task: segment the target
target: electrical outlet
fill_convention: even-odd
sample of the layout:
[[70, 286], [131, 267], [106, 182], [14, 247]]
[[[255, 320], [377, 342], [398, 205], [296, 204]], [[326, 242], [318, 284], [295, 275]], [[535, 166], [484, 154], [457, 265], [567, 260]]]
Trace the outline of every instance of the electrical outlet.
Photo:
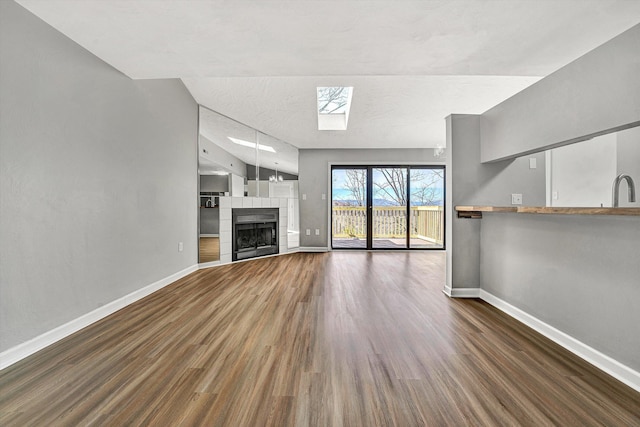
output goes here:
[[324, 192], [322, 195], [322, 200], [326, 200], [326, 195]]
[[532, 169], [536, 169], [537, 167], [537, 159], [535, 158], [529, 158], [529, 168]]
[[512, 200], [511, 204], [514, 205], [521, 205], [522, 203], [522, 194], [512, 194]]
[[183, 251], [184, 245], [183, 247], [183, 242], [179, 242], [178, 245], [178, 251], [181, 252]]
[[320, 231], [319, 229], [315, 229], [315, 235], [318, 236], [320, 235]]
[[552, 194], [552, 199], [554, 200], [558, 200], [559, 196], [557, 191], [553, 191]]
[[305, 232], [306, 236], [310, 236], [311, 235], [311, 231], [310, 229], [306, 229]]

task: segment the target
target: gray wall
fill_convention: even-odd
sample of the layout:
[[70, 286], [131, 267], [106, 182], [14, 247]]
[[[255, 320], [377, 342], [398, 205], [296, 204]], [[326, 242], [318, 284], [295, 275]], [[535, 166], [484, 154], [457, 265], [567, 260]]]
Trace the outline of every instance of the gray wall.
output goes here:
[[[230, 173], [244, 177], [246, 173], [246, 163], [229, 153], [213, 142], [201, 135], [199, 135], [199, 155], [210, 162], [220, 166]], [[204, 148], [208, 153], [203, 152]]]
[[227, 175], [224, 176], [220, 175], [200, 175], [200, 192], [229, 192], [229, 176]]
[[[13, 2], [0, 1], [0, 258], [0, 351], [6, 350], [132, 292], [195, 264], [197, 244], [197, 105], [179, 80], [133, 81], [95, 57]], [[184, 252], [178, 252], [179, 241], [184, 242]]]
[[[544, 152], [512, 160], [488, 164], [480, 164], [480, 115], [452, 115], [446, 118], [449, 136], [451, 177], [450, 183], [452, 206], [463, 205], [478, 205], [511, 206], [511, 193], [523, 194], [523, 205], [534, 206], [545, 206], [545, 165]], [[480, 286], [480, 220], [460, 219], [454, 213], [452, 221], [452, 242], [449, 259], [452, 263], [451, 274], [451, 288], [476, 288]], [[529, 169], [529, 158], [535, 158], [538, 166], [534, 169]]]
[[636, 198], [636, 202], [632, 203], [628, 202], [627, 187], [626, 181], [623, 181], [620, 186], [620, 197], [619, 199], [621, 207], [640, 207], [640, 127], [635, 127], [618, 133], [617, 146], [617, 174], [625, 173], [630, 175], [635, 182]]
[[200, 235], [211, 234], [219, 234], [219, 208], [201, 208], [200, 211]]
[[[638, 334], [640, 290], [638, 255], [640, 251], [640, 217], [502, 214], [488, 214], [481, 220], [475, 220], [480, 231], [480, 287], [510, 304], [587, 344], [635, 370], [640, 370], [640, 338]], [[482, 160], [493, 160], [530, 150], [542, 150], [562, 140], [578, 139], [617, 126], [626, 126], [640, 119], [639, 101], [640, 26], [631, 30], [549, 77], [485, 113], [481, 117]], [[452, 139], [453, 169], [464, 177], [453, 180], [453, 190], [463, 191], [466, 196], [454, 198], [454, 203], [502, 203], [507, 186], [512, 185], [510, 176], [500, 174], [488, 180], [478, 160], [466, 159], [461, 143], [469, 142], [468, 149], [478, 142], [469, 129], [469, 137]], [[476, 257], [471, 257], [467, 266], [454, 245], [453, 268], [475, 269]], [[487, 130], [486, 123], [504, 126]], [[454, 222], [454, 239], [460, 231]], [[461, 182], [470, 189], [460, 188]]]
[[[329, 164], [410, 164], [444, 164], [444, 160], [433, 157], [433, 149], [331, 149], [324, 150], [299, 150], [299, 192], [300, 214], [300, 247], [328, 247], [328, 229], [330, 196], [329, 175]], [[312, 236], [306, 236], [304, 231], [308, 228], [312, 230]], [[320, 229], [320, 236], [314, 236], [314, 229]], [[306, 194], [306, 200], [303, 200], [303, 194]], [[326, 199], [321, 199], [324, 193]]]
[[[219, 234], [219, 209], [215, 208], [199, 208], [200, 218], [200, 225], [199, 234]], [[200, 175], [200, 192], [229, 192], [229, 175], [224, 176], [218, 175]], [[202, 205], [206, 205], [205, 201]]]
[[640, 24], [608, 42], [515, 95], [482, 115], [482, 162], [515, 157], [527, 152], [531, 152], [580, 139], [585, 136], [633, 123], [640, 121], [640, 29]]
[[[480, 164], [480, 146], [479, 142], [480, 116], [476, 115], [453, 115], [446, 118], [451, 121], [452, 141], [451, 145], [453, 170], [453, 204], [475, 204], [501, 206], [511, 206], [511, 194], [516, 193], [523, 194], [523, 206], [545, 206], [545, 158], [544, 153], [538, 153], [514, 159], [488, 164]], [[535, 158], [537, 166], [534, 170], [529, 168], [529, 158]]]
[[487, 214], [481, 221], [482, 260], [481, 281], [483, 289], [637, 371], [640, 371], [640, 311], [637, 306], [640, 299], [640, 264], [637, 259], [640, 252], [640, 217], [569, 216], [557, 215]]

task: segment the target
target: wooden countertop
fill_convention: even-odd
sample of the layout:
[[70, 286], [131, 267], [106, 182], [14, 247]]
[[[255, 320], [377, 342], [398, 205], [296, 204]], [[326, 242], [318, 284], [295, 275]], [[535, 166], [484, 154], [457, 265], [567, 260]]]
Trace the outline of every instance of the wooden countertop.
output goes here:
[[627, 207], [617, 208], [599, 208], [595, 207], [591, 208], [583, 207], [537, 207], [527, 206], [509, 207], [487, 206], [456, 206], [455, 209], [458, 213], [458, 218], [482, 218], [482, 212], [507, 213], [530, 214], [544, 214], [567, 215], [611, 215], [634, 216], [640, 216], [640, 208], [631, 208]]
[[484, 212], [506, 212], [517, 213], [517, 207], [509, 207], [487, 206], [455, 206], [455, 210], [459, 212], [469, 212], [473, 211]]

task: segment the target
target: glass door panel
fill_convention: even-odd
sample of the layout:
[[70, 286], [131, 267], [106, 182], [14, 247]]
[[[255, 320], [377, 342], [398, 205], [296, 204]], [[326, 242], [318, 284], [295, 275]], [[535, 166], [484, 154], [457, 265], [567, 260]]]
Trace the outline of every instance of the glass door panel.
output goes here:
[[372, 190], [373, 194], [371, 203], [372, 209], [372, 249], [407, 249], [407, 237], [408, 175], [408, 167], [386, 167], [382, 168], [374, 167], [372, 171]]
[[417, 167], [412, 167], [410, 173], [410, 202], [411, 206], [410, 213], [410, 248], [417, 248], [421, 249], [430, 248], [436, 249], [444, 247], [444, 168], [440, 167], [435, 168]]
[[445, 169], [441, 166], [415, 166], [333, 166], [331, 172], [332, 184], [331, 239], [332, 249], [444, 249], [445, 214], [444, 210], [445, 202]]
[[332, 248], [349, 249], [367, 249], [367, 168], [349, 167], [339, 168], [335, 166], [332, 170], [332, 187], [331, 191], [332, 199], [331, 230]]

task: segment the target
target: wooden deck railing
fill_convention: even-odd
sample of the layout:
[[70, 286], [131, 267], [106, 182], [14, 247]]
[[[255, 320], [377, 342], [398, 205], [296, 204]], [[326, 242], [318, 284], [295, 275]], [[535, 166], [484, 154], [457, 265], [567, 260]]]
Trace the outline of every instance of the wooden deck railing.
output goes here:
[[[443, 208], [439, 206], [415, 206], [410, 208], [410, 222], [409, 220], [411, 238], [418, 238], [427, 240], [437, 244], [443, 244]], [[406, 234], [407, 220], [405, 207], [373, 207], [373, 232], [374, 238], [403, 238]], [[333, 207], [332, 224], [333, 237], [353, 237], [364, 238], [366, 234], [366, 207], [340, 207]]]

